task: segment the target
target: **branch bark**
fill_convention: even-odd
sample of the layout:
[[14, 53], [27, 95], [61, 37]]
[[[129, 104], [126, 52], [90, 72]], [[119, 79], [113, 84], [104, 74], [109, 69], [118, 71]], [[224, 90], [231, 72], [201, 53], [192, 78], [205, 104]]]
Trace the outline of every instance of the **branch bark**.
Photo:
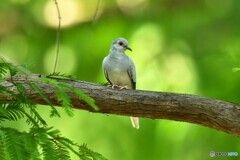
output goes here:
[[[86, 110], [93, 112], [112, 114], [158, 119], [166, 119], [187, 122], [197, 124], [229, 133], [240, 137], [240, 105], [232, 103], [214, 99], [197, 96], [193, 95], [162, 92], [156, 92], [136, 90], [124, 90], [112, 89], [109, 87], [81, 81], [62, 79], [55, 79], [58, 81], [64, 82], [86, 93], [95, 100], [95, 104], [99, 107], [99, 111], [96, 111], [86, 103], [78, 98], [73, 94], [69, 93], [74, 108]], [[28, 82], [34, 82], [45, 94], [54, 105], [59, 106], [59, 103], [56, 99], [54, 86], [42, 83], [38, 80], [43, 76], [39, 75], [32, 75], [28, 76], [19, 76], [13, 77], [12, 81], [20, 83], [27, 89], [27, 95], [37, 103], [48, 105], [28, 84]], [[12, 82], [7, 80], [0, 83], [0, 85], [7, 87], [12, 91], [16, 91], [16, 88]], [[12, 100], [11, 97], [5, 97], [0, 94], [0, 102], [8, 100]]]

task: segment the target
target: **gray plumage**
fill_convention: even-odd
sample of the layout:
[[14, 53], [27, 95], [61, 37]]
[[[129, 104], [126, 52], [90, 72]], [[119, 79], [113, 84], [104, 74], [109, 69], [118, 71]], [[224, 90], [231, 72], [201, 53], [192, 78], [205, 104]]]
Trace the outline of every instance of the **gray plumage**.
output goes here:
[[[136, 71], [135, 66], [131, 58], [126, 55], [125, 52], [127, 49], [131, 51], [133, 51], [129, 48], [127, 39], [121, 38], [117, 38], [117, 39], [113, 41], [111, 46], [109, 55], [108, 56], [104, 58], [102, 66], [104, 71], [105, 76], [106, 78], [113, 87], [114, 89], [114, 86], [121, 88], [120, 89], [124, 88], [129, 89], [136, 89]], [[138, 119], [137, 117], [131, 117], [132, 123], [135, 128], [139, 128], [139, 124]]]

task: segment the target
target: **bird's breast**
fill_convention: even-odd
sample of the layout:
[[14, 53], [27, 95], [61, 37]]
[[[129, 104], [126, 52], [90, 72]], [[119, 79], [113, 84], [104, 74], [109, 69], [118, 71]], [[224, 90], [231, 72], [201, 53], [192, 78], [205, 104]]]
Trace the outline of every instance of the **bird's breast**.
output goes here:
[[110, 80], [112, 84], [120, 86], [129, 86], [129, 88], [132, 84], [130, 83], [132, 83], [127, 71], [128, 70], [123, 70], [117, 67], [113, 67], [109, 74], [108, 73], [109, 77], [109, 81]]

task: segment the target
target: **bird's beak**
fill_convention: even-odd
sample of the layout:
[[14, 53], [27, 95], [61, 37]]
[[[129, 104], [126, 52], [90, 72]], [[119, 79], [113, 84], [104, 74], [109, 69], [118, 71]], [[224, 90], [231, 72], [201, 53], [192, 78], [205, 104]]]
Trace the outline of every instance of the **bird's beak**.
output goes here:
[[129, 47], [126, 47], [126, 49], [127, 49], [131, 51], [133, 50]]

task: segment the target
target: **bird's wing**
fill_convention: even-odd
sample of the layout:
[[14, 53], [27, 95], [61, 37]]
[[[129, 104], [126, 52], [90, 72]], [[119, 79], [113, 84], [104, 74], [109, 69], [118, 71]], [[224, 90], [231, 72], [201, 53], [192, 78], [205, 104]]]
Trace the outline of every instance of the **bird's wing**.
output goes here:
[[136, 71], [135, 66], [132, 60], [129, 58], [130, 65], [127, 71], [128, 71], [128, 74], [131, 79], [132, 83], [133, 89], [136, 89]]
[[108, 81], [111, 85], [112, 84], [110, 80], [109, 81], [108, 73], [106, 67], [107, 62], [105, 61], [107, 61], [107, 57], [105, 57], [102, 64], [103, 69], [105, 77]]
[[106, 78], [110, 84], [112, 84], [108, 77], [108, 73], [106, 69], [104, 69], [104, 73]]

